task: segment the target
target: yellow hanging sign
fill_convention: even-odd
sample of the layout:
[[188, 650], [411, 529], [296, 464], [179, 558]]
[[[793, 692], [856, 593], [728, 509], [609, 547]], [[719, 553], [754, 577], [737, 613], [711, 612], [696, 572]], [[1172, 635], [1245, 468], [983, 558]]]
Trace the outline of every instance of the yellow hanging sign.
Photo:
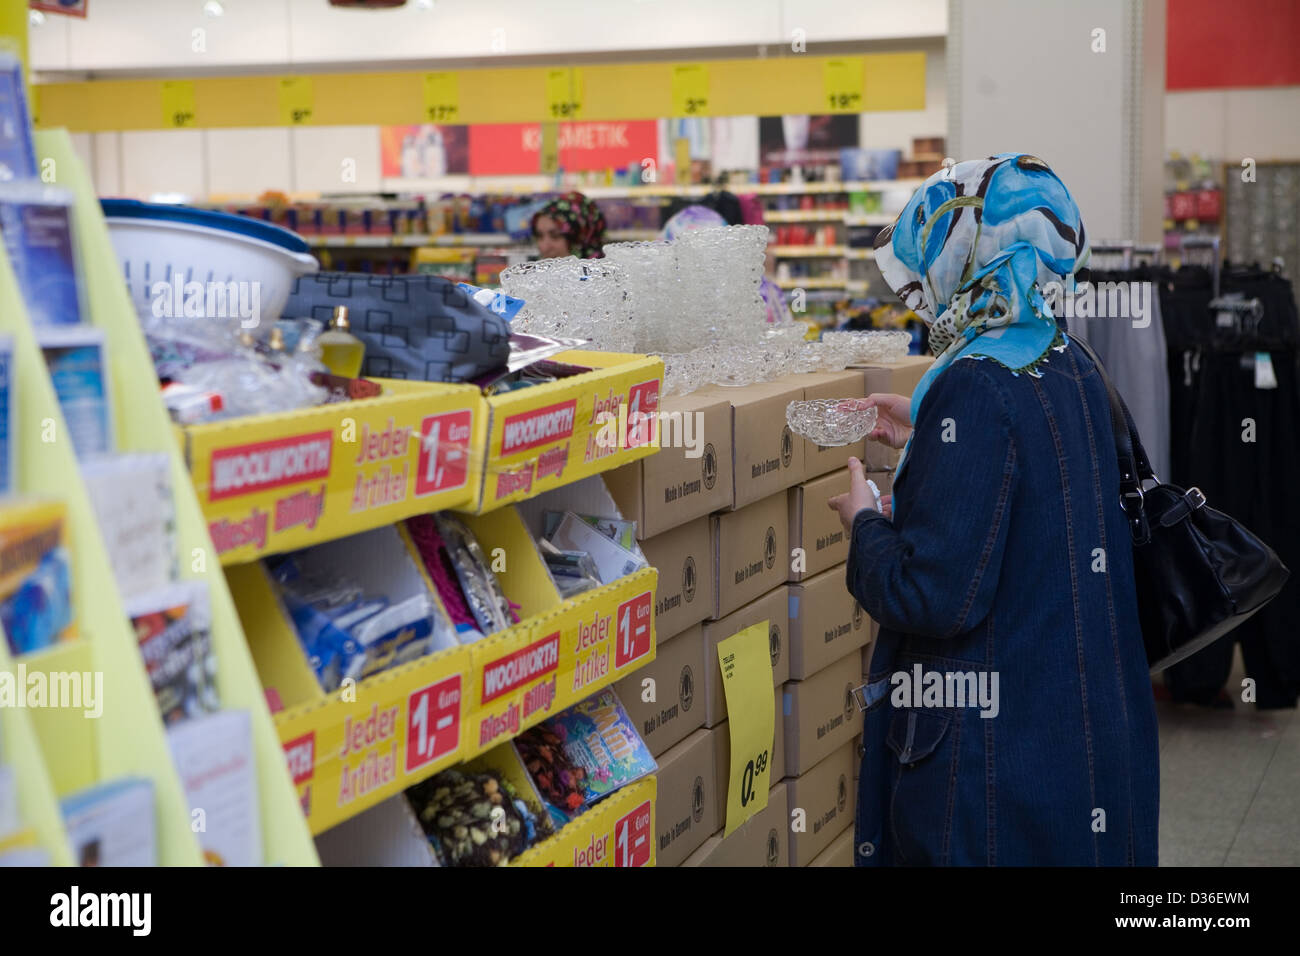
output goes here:
[[582, 112], [582, 82], [581, 71], [577, 68], [547, 69], [545, 81], [545, 106], [548, 119], [559, 121], [580, 119]]
[[861, 112], [864, 108], [864, 63], [861, 56], [827, 59], [823, 64], [824, 106], [827, 112]]
[[724, 838], [767, 805], [775, 718], [772, 702], [773, 677], [769, 647], [769, 621], [763, 620], [720, 642], [717, 649], [729, 719], [730, 765], [728, 772], [727, 806]]
[[452, 72], [426, 73], [423, 78], [423, 90], [426, 120], [431, 123], [458, 123], [460, 114], [458, 74]]
[[707, 66], [699, 64], [673, 66], [672, 71], [672, 116], [702, 116], [709, 115], [709, 72]]
[[545, 122], [540, 125], [540, 144], [539, 148], [540, 160], [540, 173], [544, 175], [551, 175], [556, 173], [559, 167], [558, 146], [558, 123], [552, 122]]
[[192, 127], [196, 124], [197, 116], [195, 101], [195, 89], [193, 81], [183, 80], [163, 81], [161, 92], [163, 123], [164, 128], [175, 129]]
[[307, 125], [312, 122], [314, 110], [314, 91], [312, 79], [308, 77], [281, 77], [278, 84], [279, 101], [282, 124], [288, 126]]

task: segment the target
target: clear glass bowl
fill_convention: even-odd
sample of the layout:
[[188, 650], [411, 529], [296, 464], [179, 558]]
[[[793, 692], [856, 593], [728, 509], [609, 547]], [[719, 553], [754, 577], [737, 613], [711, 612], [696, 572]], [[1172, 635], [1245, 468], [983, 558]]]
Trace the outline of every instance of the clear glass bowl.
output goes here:
[[822, 447], [843, 446], [860, 440], [871, 432], [877, 421], [877, 408], [858, 409], [853, 405], [861, 399], [831, 399], [827, 400], [809, 400], [792, 402], [787, 406], [786, 420], [792, 431]]

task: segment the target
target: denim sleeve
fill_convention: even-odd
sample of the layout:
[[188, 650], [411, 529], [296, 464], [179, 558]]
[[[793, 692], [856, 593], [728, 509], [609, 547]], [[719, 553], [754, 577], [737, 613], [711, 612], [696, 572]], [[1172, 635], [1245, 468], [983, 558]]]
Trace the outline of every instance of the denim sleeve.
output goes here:
[[986, 361], [960, 359], [934, 380], [921, 407], [901, 481], [894, 491], [895, 523], [872, 510], [863, 510], [854, 520], [847, 574], [849, 589], [872, 618], [892, 630], [934, 638], [953, 637], [977, 625], [988, 614], [996, 591], [1007, 534], [1008, 510], [1018, 475], [1010, 405], [995, 374], [1003, 370], [987, 368]]

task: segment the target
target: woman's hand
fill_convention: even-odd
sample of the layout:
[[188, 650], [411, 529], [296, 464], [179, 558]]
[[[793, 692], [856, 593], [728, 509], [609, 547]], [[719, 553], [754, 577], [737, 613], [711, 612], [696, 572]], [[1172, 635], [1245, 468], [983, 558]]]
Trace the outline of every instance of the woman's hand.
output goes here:
[[849, 458], [850, 490], [846, 493], [834, 496], [828, 500], [828, 506], [837, 512], [847, 535], [851, 536], [854, 519], [861, 510], [868, 509], [879, 511], [881, 507], [879, 498], [867, 481], [861, 461], [855, 458]]
[[863, 399], [846, 399], [843, 406], [857, 410], [863, 410], [874, 407], [877, 409], [877, 423], [867, 437], [896, 449], [901, 449], [906, 443], [912, 431], [910, 412], [910, 399], [905, 396], [888, 393], [875, 393]]

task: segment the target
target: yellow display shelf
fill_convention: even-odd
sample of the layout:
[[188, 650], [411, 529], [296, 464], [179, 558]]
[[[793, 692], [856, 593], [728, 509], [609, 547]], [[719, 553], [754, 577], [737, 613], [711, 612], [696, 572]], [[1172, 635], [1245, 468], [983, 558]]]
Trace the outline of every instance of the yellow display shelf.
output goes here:
[[[476, 457], [485, 462], [476, 498], [465, 510], [483, 513], [639, 459], [656, 451], [654, 427], [664, 373], [662, 358], [593, 351], [567, 351], [554, 356], [552, 360], [591, 370], [552, 382], [487, 398], [488, 426], [486, 441]], [[638, 427], [636, 415], [650, 416]]]
[[[58, 799], [47, 769], [39, 741], [25, 709], [16, 707], [0, 710], [0, 764], [10, 766], [15, 770], [19, 814], [22, 825], [33, 834], [35, 843], [49, 852], [51, 864], [61, 866], [71, 865], [73, 860], [59, 808]], [[9, 654], [7, 641], [0, 626], [0, 672], [15, 673], [14, 660]]]
[[509, 862], [509, 866], [526, 867], [655, 867], [657, 863], [654, 811], [657, 789], [657, 777], [650, 776], [617, 791], [595, 807], [561, 828], [558, 832]]
[[[210, 595], [213, 646], [218, 665], [217, 686], [223, 708], [249, 711], [260, 799], [264, 861], [269, 864], [314, 865], [319, 861], [298, 806], [281, 750], [220, 563], [159, 393], [151, 358], [126, 287], [93, 186], [65, 131], [40, 132], [36, 143], [39, 158], [53, 161], [56, 184], [74, 192], [79, 250], [86, 283], [89, 320], [104, 331], [120, 451], [164, 452], [169, 455], [182, 577], [205, 580]], [[160, 721], [135, 638], [118, 601], [113, 579], [84, 492], [78, 488], [76, 542], [79, 557], [88, 539], [92, 541], [96, 564], [80, 563], [77, 584], [92, 589], [81, 618], [105, 629], [111, 639], [95, 642], [104, 649], [106, 684], [115, 688], [111, 701], [130, 698], [137, 729], [108, 734], [107, 761], [101, 761], [100, 776], [114, 776], [132, 768], [150, 768], [158, 778], [161, 833], [164, 863], [202, 863], [190, 826], [190, 811], [170, 763]], [[52, 475], [66, 482], [78, 475], [69, 441], [44, 445], [34, 440], [20, 447], [41, 453], [18, 458], [40, 486], [48, 486]], [[117, 707], [105, 709], [105, 721]]]
[[83, 710], [49, 707], [32, 709], [29, 713], [57, 797], [61, 798], [100, 782], [133, 775], [151, 780], [156, 810], [158, 861], [164, 865], [199, 865], [202, 854], [190, 826], [191, 812], [170, 756], [161, 719], [132, 628], [119, 599], [109, 559], [81, 475], [67, 428], [7, 256], [0, 252], [0, 331], [13, 337], [16, 381], [10, 391], [17, 406], [16, 491], [59, 500], [66, 505], [73, 601], [81, 639], [20, 658], [29, 672], [89, 672], [103, 675], [103, 714], [97, 719], [86, 717]]
[[[469, 504], [477, 492], [482, 465], [472, 451], [485, 443], [487, 412], [477, 387], [377, 379], [384, 393], [372, 398], [183, 427], [184, 460], [221, 564], [234, 564], [335, 539], [388, 524], [409, 516]], [[274, 461], [288, 462], [287, 449], [300, 465], [292, 474], [276, 472]], [[158, 415], [167, 418], [157, 395], [151, 399]]]
[[[423, 71], [375, 73], [322, 73], [299, 77], [269, 75], [201, 77], [185, 80], [188, 107], [181, 115], [166, 106], [162, 79], [136, 79], [49, 83], [34, 87], [40, 125], [89, 132], [170, 128], [239, 128], [296, 125], [338, 126], [411, 124], [434, 121], [462, 124], [543, 122], [564, 119], [609, 121], [684, 116], [773, 115], [827, 113], [828, 63], [841, 59], [798, 54], [783, 57], [670, 63], [666, 62], [470, 69], [455, 71], [456, 83], [434, 90]], [[834, 113], [925, 109], [925, 52], [890, 52], [852, 58], [861, 94], [846, 108], [829, 107]], [[686, 111], [674, 93], [674, 74], [684, 66], [702, 69], [707, 101]], [[560, 73], [562, 92], [552, 79]]]

